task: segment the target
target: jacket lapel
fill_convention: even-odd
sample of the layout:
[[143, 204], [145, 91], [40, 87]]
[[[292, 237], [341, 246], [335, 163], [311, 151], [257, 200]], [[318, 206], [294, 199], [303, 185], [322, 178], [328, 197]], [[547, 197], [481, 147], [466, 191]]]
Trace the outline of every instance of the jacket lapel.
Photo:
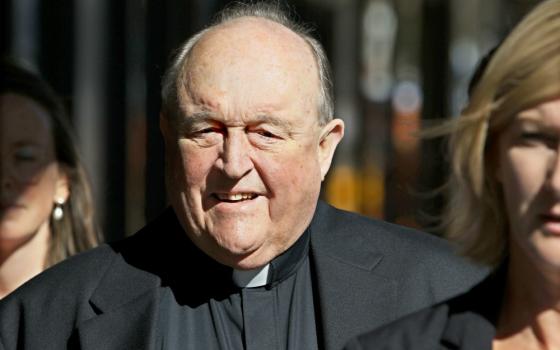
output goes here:
[[[121, 252], [115, 258], [90, 299], [89, 303], [98, 316], [88, 320], [78, 325], [76, 335], [80, 348], [85, 350], [102, 349], [154, 349], [156, 342], [156, 333], [158, 313], [158, 304], [161, 281], [157, 275], [137, 266], [127, 255], [127, 251]], [[145, 240], [131, 244], [136, 247], [145, 247]]]
[[[190, 241], [184, 233], [173, 211], [169, 208], [162, 215], [139, 232], [122, 243], [113, 244], [113, 248], [117, 254], [89, 301], [91, 306], [98, 316], [84, 322], [78, 326], [75, 338], [80, 344], [80, 349], [156, 349], [159, 339], [158, 321], [160, 310], [160, 296], [163, 290], [169, 288], [177, 291], [179, 296], [189, 292], [189, 298], [197, 302], [197, 297], [207, 298], [209, 294], [202, 288], [191, 289], [185, 280], [201, 287], [208, 276], [204, 267], [210, 264], [220, 265], [199, 251]], [[211, 271], [226, 271], [229, 277], [230, 272], [229, 268], [218, 270], [213, 266]], [[185, 267], [197, 266], [189, 270], [189, 275], [185, 274]]]
[[[396, 294], [396, 284], [389, 280], [376, 276], [368, 270], [350, 265], [342, 261], [338, 261], [330, 257], [319, 254], [314, 256], [315, 263], [317, 292], [320, 310], [321, 326], [320, 334], [322, 332], [325, 349], [340, 349], [350, 338], [366, 331], [386, 321], [391, 312], [390, 305], [394, 305]], [[371, 312], [376, 309], [380, 312]]]
[[81, 350], [86, 350], [103, 349], [107, 350], [136, 349], [156, 349], [158, 304], [158, 290], [154, 289], [145, 293], [114, 310], [104, 313], [97, 317], [87, 321], [80, 326], [77, 331], [77, 335]]
[[382, 254], [373, 250], [365, 235], [358, 235], [339, 229], [334, 229], [337, 215], [336, 211], [320, 203], [317, 210], [317, 214], [311, 227], [311, 256], [312, 268], [315, 274], [314, 289], [318, 300], [319, 332], [319, 338], [324, 341], [323, 348], [328, 349], [340, 349], [353, 336], [357, 335], [385, 322], [393, 313], [391, 309], [396, 304], [396, 282], [373, 273], [374, 269], [382, 259]]

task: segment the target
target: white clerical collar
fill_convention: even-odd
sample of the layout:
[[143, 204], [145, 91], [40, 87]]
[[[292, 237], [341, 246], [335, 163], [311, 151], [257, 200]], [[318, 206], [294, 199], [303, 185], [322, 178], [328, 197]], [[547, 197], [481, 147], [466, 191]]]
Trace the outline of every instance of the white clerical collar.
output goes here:
[[268, 280], [269, 267], [270, 263], [262, 267], [250, 270], [238, 270], [234, 269], [233, 272], [232, 278], [235, 284], [239, 287], [243, 288], [247, 288], [260, 287], [266, 285]]

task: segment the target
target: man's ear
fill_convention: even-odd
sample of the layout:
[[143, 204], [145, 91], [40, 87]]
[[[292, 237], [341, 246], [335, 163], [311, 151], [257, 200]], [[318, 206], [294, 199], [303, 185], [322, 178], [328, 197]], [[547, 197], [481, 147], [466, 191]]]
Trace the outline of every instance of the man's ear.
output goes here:
[[321, 178], [324, 179], [329, 169], [337, 146], [343, 137], [344, 133], [344, 122], [340, 119], [334, 119], [322, 127], [320, 137], [318, 150], [319, 154], [319, 159], [321, 170]]

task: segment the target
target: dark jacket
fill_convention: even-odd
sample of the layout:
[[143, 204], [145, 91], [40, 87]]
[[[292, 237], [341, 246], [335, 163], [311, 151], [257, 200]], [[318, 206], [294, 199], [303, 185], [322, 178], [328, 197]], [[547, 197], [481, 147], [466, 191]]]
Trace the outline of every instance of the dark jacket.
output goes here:
[[[27, 349], [155, 349], [158, 337], [157, 321], [159, 296], [165, 288], [189, 290], [195, 300], [202, 303], [214, 296], [205, 295], [205, 277], [197, 268], [197, 260], [207, 257], [191, 247], [172, 210], [168, 209], [165, 213], [133, 236], [114, 245], [105, 245], [62, 262], [35, 278], [0, 302], [0, 350]], [[320, 202], [310, 226], [310, 259], [313, 278], [313, 288], [320, 346], [325, 349], [339, 349], [353, 336], [461, 292], [481, 279], [483, 272], [455, 257], [445, 242], [430, 235], [339, 210]]]
[[384, 350], [426, 350], [449, 349], [474, 350], [491, 350], [504, 291], [506, 271], [505, 265], [467, 292], [463, 294], [434, 306], [417, 312], [370, 332], [350, 341], [344, 350], [363, 350], [367, 349]]

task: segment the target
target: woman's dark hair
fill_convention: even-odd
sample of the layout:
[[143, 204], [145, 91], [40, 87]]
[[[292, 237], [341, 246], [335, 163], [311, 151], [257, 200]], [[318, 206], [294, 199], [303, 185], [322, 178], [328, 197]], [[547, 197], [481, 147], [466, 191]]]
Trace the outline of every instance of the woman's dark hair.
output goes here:
[[45, 265], [50, 266], [64, 259], [69, 256], [96, 246], [101, 239], [95, 223], [92, 196], [88, 179], [79, 158], [70, 126], [68, 122], [64, 107], [59, 97], [47, 83], [39, 76], [15, 61], [8, 58], [2, 58], [0, 66], [0, 94], [6, 94], [11, 93], [30, 98], [44, 108], [48, 113], [54, 146], [56, 159], [60, 168], [68, 176], [69, 197], [62, 206], [64, 213], [63, 217], [59, 220], [50, 219], [51, 236], [50, 245]]
[[494, 54], [499, 47], [499, 44], [490, 49], [485, 55], [483, 55], [480, 59], [476, 66], [468, 85], [468, 89], [467, 90], [469, 97], [472, 96], [474, 90], [476, 86], [481, 79], [486, 70], [486, 66], [487, 67]]

